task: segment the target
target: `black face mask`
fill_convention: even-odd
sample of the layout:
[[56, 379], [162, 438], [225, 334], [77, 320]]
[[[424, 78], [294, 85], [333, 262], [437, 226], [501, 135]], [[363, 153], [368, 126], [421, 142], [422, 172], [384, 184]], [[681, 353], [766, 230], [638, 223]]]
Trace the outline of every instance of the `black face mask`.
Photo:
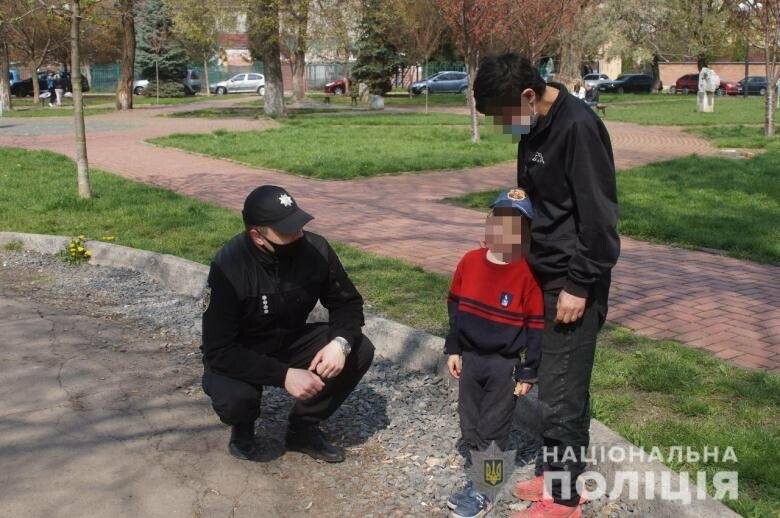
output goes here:
[[273, 247], [274, 251], [272, 253], [276, 256], [280, 258], [288, 258], [297, 255], [300, 251], [302, 247], [304, 239], [302, 237], [290, 243], [286, 244], [278, 244], [265, 238]]

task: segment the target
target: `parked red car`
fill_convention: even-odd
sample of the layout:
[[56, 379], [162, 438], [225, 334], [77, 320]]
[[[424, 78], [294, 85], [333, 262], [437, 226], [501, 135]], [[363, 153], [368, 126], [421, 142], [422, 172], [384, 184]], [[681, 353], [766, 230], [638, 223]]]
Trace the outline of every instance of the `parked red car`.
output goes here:
[[[699, 74], [686, 74], [678, 79], [674, 85], [670, 86], [669, 92], [673, 94], [680, 92], [684, 94], [691, 93], [697, 93], [698, 91]], [[721, 80], [719, 87], [716, 91], [716, 95], [735, 95], [737, 93], [738, 86], [736, 82], [728, 82]]]
[[330, 94], [341, 95], [347, 91], [346, 79], [339, 79], [326, 83], [324, 88], [324, 92]]

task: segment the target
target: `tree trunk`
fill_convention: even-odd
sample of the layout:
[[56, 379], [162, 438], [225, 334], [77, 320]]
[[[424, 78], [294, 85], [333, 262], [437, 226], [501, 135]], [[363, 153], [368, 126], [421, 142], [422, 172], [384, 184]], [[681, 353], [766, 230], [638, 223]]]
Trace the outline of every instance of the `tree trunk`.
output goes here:
[[5, 34], [0, 33], [0, 106], [3, 111], [12, 109], [12, 105], [10, 91], [10, 79], [9, 81], [10, 67], [7, 42], [5, 38]]
[[767, 82], [767, 91], [765, 99], [765, 124], [764, 128], [766, 137], [770, 138], [775, 135], [775, 107], [776, 83], [777, 79], [775, 74], [776, 70], [775, 54], [774, 47], [767, 38], [767, 44], [765, 47], [765, 62]]
[[305, 84], [305, 52], [299, 50], [293, 54], [291, 62], [293, 77], [292, 76], [293, 84], [293, 99], [296, 101], [300, 101], [304, 100], [306, 91]]
[[34, 60], [27, 63], [31, 71], [31, 76], [33, 91], [33, 95], [34, 103], [41, 102], [40, 96], [41, 92], [40, 89], [40, 85], [37, 71], [38, 65]]
[[210, 85], [209, 75], [208, 68], [208, 57], [204, 57], [203, 66], [204, 64], [204, 77], [206, 96], [211, 96]]
[[70, 33], [71, 43], [71, 74], [75, 129], [76, 133], [76, 161], [79, 197], [84, 198], [91, 198], [91, 190], [87, 152], [83, 100], [81, 80], [82, 76], [80, 64], [80, 23], [81, 19], [80, 0], [71, 0], [71, 29]]
[[473, 87], [474, 81], [477, 71], [477, 55], [470, 53], [466, 57], [466, 63], [468, 82], [468, 89], [466, 93], [470, 111], [471, 123], [471, 135], [473, 143], [478, 143], [480, 140], [479, 124], [473, 92]]
[[136, 40], [133, 11], [133, 6], [134, 0], [120, 0], [119, 4], [120, 8], [122, 29], [122, 53], [119, 78], [116, 95], [116, 110], [128, 110], [133, 108], [133, 85], [135, 58]]
[[658, 54], [654, 54], [652, 62], [652, 80], [653, 78], [652, 87], [652, 91], [661, 91], [662, 87], [660, 76], [660, 68], [659, 63], [660, 59]]
[[274, 117], [287, 115], [284, 103], [284, 94], [282, 68], [280, 57], [279, 30], [279, 0], [258, 0], [254, 5], [254, 10], [249, 18], [250, 24], [250, 45], [252, 52], [260, 54], [264, 66], [265, 84], [264, 114]]
[[295, 101], [303, 101], [306, 93], [305, 72], [305, 55], [308, 44], [308, 38], [309, 2], [305, 1], [297, 2], [297, 9], [299, 12], [295, 13], [297, 25], [296, 30], [296, 35], [295, 48], [292, 54], [293, 90], [293, 97]]
[[697, 66], [699, 73], [704, 67], [708, 67], [708, 60], [706, 55], [702, 54], [701, 54], [697, 56]]

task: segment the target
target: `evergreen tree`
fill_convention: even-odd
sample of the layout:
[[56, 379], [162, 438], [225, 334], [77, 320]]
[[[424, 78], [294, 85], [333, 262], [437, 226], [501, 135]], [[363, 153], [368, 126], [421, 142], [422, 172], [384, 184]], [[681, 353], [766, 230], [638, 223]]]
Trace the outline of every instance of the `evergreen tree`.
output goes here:
[[160, 81], [171, 80], [181, 80], [184, 76], [187, 68], [188, 60], [187, 53], [175, 36], [172, 30], [172, 17], [168, 7], [162, 0], [145, 0], [140, 6], [136, 15], [137, 42], [136, 59], [136, 67], [142, 77], [153, 81], [159, 71]]
[[368, 85], [370, 93], [381, 96], [391, 90], [392, 86], [391, 79], [401, 61], [397, 49], [391, 42], [390, 26], [387, 6], [383, 0], [361, 0], [362, 15], [359, 27], [359, 38], [356, 45], [358, 53], [356, 62], [352, 70], [352, 74], [356, 80], [364, 82]]

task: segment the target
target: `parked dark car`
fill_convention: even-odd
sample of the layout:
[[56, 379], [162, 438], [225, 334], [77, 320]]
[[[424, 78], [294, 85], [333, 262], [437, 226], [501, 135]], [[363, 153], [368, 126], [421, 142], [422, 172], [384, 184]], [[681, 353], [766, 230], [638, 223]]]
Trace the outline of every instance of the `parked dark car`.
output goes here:
[[344, 94], [347, 90], [346, 79], [336, 79], [325, 84], [324, 88], [324, 92], [330, 94], [340, 95]]
[[[28, 78], [28, 79], [15, 82], [11, 87], [11, 94], [17, 97], [23, 97], [32, 96], [34, 92], [32, 78]], [[39, 73], [38, 78], [40, 90], [42, 92], [47, 91], [47, 73]], [[69, 74], [63, 73], [62, 75], [66, 85], [66, 92], [72, 92], [72, 86]], [[88, 92], [90, 88], [87, 78], [82, 75], [81, 80], [82, 92]]]
[[748, 95], [766, 95], [768, 86], [767, 78], [764, 76], [748, 76], [748, 77], [737, 82], [737, 94], [741, 94], [744, 92], [745, 84], [747, 85], [747, 91]]
[[616, 80], [602, 83], [598, 87], [601, 92], [615, 92], [621, 94], [625, 92], [651, 92], [653, 89], [653, 79], [650, 75], [644, 74], [624, 74], [619, 76]]
[[468, 88], [468, 78], [466, 72], [452, 71], [443, 71], [433, 75], [426, 79], [412, 83], [410, 90], [412, 94], [417, 95], [424, 93], [427, 89], [429, 93], [441, 93], [448, 92], [465, 93]]
[[[675, 84], [670, 86], [669, 92], [673, 94], [677, 93], [681, 93], [685, 94], [698, 92], [699, 74], [687, 74], [678, 78]], [[715, 91], [716, 95], [722, 96], [733, 91], [736, 92], [736, 83], [721, 80], [720, 84], [717, 90]]]

